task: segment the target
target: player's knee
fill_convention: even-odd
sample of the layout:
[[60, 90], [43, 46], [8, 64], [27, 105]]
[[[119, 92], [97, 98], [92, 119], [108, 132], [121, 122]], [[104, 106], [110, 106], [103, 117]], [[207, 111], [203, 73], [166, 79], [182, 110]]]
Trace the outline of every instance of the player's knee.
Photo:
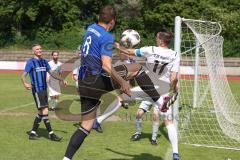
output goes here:
[[140, 119], [141, 117], [141, 116], [137, 111], [136, 115], [136, 119]]
[[145, 112], [141, 109], [138, 109], [138, 110], [136, 114], [136, 118], [138, 119], [142, 118], [142, 117], [144, 113]]
[[46, 108], [43, 108], [37, 112], [42, 115], [47, 115], [48, 113], [48, 107], [44, 107]]
[[132, 79], [141, 73], [143, 72], [141, 71], [144, 71], [142, 66], [139, 64], [129, 64], [131, 65], [126, 65], [128, 72], [128, 76], [127, 74], [128, 79]]
[[125, 64], [126, 68], [127, 68], [128, 72], [135, 72], [139, 71], [142, 67], [140, 64], [136, 63], [134, 64]]
[[154, 113], [153, 114], [152, 119], [154, 122], [158, 122], [159, 121], [159, 117], [158, 114]]
[[138, 76], [142, 77], [140, 76], [144, 74], [145, 76], [146, 73], [143, 67], [141, 66], [140, 65], [136, 73], [136, 77]]
[[169, 124], [173, 124], [173, 121], [171, 120], [166, 119], [164, 120], [165, 126], [171, 125]]
[[42, 109], [42, 113], [43, 115], [47, 115], [48, 113], [48, 107], [46, 107]]
[[91, 131], [93, 126], [93, 123], [95, 122], [91, 121], [82, 121], [81, 125], [82, 127], [83, 128], [88, 131]]

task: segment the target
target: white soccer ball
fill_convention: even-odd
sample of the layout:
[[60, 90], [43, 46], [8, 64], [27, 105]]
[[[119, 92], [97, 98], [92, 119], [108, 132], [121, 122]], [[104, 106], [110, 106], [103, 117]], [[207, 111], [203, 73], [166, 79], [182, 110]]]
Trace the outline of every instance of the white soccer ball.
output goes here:
[[137, 46], [140, 42], [140, 36], [138, 32], [132, 29], [128, 29], [126, 30], [122, 33], [121, 42], [120, 40], [121, 45], [122, 45], [127, 48], [133, 48]]

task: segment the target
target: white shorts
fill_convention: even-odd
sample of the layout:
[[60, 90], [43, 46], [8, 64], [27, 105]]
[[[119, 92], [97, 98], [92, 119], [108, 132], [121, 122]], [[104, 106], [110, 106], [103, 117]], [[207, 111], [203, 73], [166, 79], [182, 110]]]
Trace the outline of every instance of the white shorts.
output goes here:
[[61, 95], [61, 91], [59, 83], [59, 81], [49, 81], [48, 86], [49, 94], [50, 98], [52, 96], [56, 96]]
[[[141, 109], [145, 111], [145, 112], [149, 112], [152, 107], [153, 107], [158, 110], [159, 115], [160, 115], [162, 120], [172, 120], [172, 107], [169, 108], [167, 112], [161, 112], [158, 107], [159, 106], [154, 105], [152, 101], [148, 101], [144, 100], [145, 101], [142, 101], [139, 107], [139, 109]], [[167, 93], [163, 95], [161, 96], [164, 97], [165, 97], [169, 94]]]
[[154, 104], [150, 101], [145, 100], [141, 102], [139, 106], [139, 110], [140, 109], [144, 110], [144, 112], [149, 112], [151, 109], [153, 105]]

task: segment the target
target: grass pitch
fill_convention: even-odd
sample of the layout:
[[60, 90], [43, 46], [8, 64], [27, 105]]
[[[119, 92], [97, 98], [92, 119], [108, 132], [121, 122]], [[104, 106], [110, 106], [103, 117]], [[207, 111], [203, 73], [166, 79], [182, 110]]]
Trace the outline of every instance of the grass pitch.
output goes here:
[[[0, 156], [0, 160], [30, 160], [34, 159], [39, 160], [61, 160], [64, 154], [71, 135], [76, 129], [77, 121], [67, 121], [58, 118], [54, 112], [50, 112], [50, 120], [55, 133], [64, 137], [62, 142], [54, 142], [49, 140], [47, 132], [43, 123], [41, 123], [38, 133], [41, 136], [39, 140], [32, 141], [28, 140], [28, 136], [27, 132], [31, 130], [33, 120], [36, 114], [36, 110], [31, 91], [27, 91], [22, 85], [20, 80], [20, 76], [15, 74], [0, 74]], [[89, 137], [87, 137], [81, 148], [74, 157], [74, 159], [85, 160], [166, 160], [171, 159], [171, 147], [167, 137], [166, 128], [161, 124], [157, 146], [152, 146], [149, 141], [151, 134], [151, 123], [150, 116], [145, 117], [143, 125], [143, 138], [137, 142], [132, 142], [129, 140], [134, 130], [134, 114], [138, 106], [136, 105], [127, 110], [121, 109], [115, 114], [119, 116], [126, 116], [128, 120], [118, 121], [108, 121], [103, 123], [104, 134], [100, 134], [92, 131]], [[213, 149], [179, 144], [179, 150], [182, 160], [225, 160], [229, 159], [234, 160], [238, 160], [240, 156], [240, 151], [236, 151], [220, 149]], [[80, 111], [79, 103], [77, 95], [62, 94], [61, 100], [67, 100], [71, 102], [70, 110], [77, 118]], [[234, 82], [231, 86], [239, 89], [240, 83]], [[239, 94], [239, 91], [234, 90], [234, 94]]]

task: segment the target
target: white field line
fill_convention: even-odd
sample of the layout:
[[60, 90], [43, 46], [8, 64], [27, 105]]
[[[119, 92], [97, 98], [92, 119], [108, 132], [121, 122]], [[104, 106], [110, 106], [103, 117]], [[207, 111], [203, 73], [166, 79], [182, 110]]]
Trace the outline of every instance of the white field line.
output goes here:
[[[0, 113], [9, 111], [17, 109], [26, 107], [34, 104], [35, 106], [35, 103], [33, 102], [25, 104], [19, 106], [13, 107], [7, 107], [6, 109], [0, 110]], [[74, 96], [75, 95], [63, 95], [62, 97], [61, 95], [62, 99], [64, 97], [64, 98]]]
[[19, 106], [13, 107], [7, 107], [7, 108], [0, 111], [0, 113], [9, 111], [17, 109], [26, 107], [34, 104], [34, 102], [30, 102], [32, 103], [24, 104]]

